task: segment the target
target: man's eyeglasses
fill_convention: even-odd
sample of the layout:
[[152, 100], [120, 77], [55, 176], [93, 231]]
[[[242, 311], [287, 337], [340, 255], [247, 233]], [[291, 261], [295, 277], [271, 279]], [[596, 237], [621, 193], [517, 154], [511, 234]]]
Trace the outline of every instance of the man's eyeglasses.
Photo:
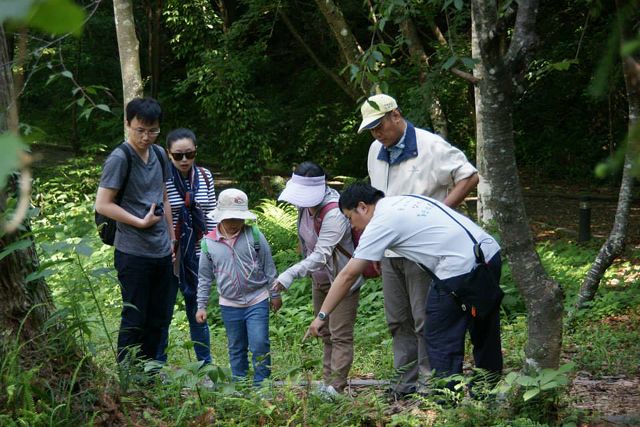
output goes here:
[[184, 158], [189, 159], [189, 160], [194, 159], [196, 155], [196, 151], [188, 151], [190, 152], [178, 153], [170, 153], [173, 159], [180, 161]]
[[135, 128], [134, 131], [140, 136], [146, 135], [152, 137], [157, 137], [161, 132], [161, 130], [157, 128], [149, 129], [139, 128]]

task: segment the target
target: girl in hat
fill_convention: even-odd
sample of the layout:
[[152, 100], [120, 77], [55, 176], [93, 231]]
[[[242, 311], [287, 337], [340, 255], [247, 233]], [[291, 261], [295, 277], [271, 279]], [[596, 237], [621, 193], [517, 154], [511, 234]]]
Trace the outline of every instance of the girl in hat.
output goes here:
[[271, 249], [264, 236], [255, 226], [246, 225], [244, 220], [255, 220], [257, 216], [248, 210], [248, 199], [246, 194], [240, 190], [231, 188], [223, 191], [219, 195], [217, 208], [208, 215], [217, 223], [217, 227], [202, 240], [202, 254], [199, 265], [196, 320], [201, 323], [205, 323], [207, 318], [207, 308], [212, 282], [216, 281], [222, 318], [227, 335], [229, 356], [232, 374], [235, 379], [246, 378], [248, 371], [248, 351], [252, 352], [253, 376], [253, 384], [257, 385], [270, 376], [269, 299], [275, 312], [281, 307], [281, 300], [279, 294], [270, 291], [270, 285], [277, 273], [271, 254]]

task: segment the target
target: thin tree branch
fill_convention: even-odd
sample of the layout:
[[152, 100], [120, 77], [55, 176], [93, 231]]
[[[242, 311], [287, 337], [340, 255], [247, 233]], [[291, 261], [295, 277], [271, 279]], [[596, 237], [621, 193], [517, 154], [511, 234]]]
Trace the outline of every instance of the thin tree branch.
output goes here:
[[352, 100], [357, 101], [360, 96], [357, 92], [350, 87], [334, 72], [322, 63], [315, 53], [299, 34], [286, 14], [281, 8], [278, 8], [277, 12], [280, 17], [293, 36], [316, 64], [320, 70], [330, 77]]

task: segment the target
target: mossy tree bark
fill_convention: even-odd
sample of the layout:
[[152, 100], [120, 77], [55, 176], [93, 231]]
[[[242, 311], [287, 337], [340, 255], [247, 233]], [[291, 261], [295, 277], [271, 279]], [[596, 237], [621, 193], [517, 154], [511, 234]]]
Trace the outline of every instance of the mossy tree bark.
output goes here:
[[508, 49], [505, 49], [508, 30], [506, 23], [499, 18], [497, 1], [492, 0], [472, 0], [472, 28], [477, 45], [478, 60], [484, 71], [476, 93], [477, 144], [479, 148], [479, 166], [481, 177], [492, 191], [484, 194], [484, 201], [492, 211], [502, 239], [502, 245], [514, 278], [525, 302], [528, 319], [528, 340], [525, 350], [525, 369], [556, 368], [559, 364], [562, 341], [563, 293], [558, 284], [547, 275], [536, 252], [524, 205], [515, 157], [512, 114], [513, 110], [513, 80], [527, 63], [536, 38], [534, 29], [538, 5], [538, 0], [523, 0], [518, 3], [517, 14]]

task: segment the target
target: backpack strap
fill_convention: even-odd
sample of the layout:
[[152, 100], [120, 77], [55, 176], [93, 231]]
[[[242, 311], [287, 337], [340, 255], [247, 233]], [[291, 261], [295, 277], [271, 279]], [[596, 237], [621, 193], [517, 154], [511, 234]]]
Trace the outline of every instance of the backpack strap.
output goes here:
[[[317, 212], [314, 218], [314, 227], [317, 235], [319, 235], [322, 223], [325, 216], [330, 210], [339, 208], [338, 202], [329, 202], [321, 208], [319, 212]], [[338, 243], [335, 248], [342, 253], [345, 257], [351, 258], [352, 254], [350, 253]]]
[[130, 150], [127, 143], [123, 142], [115, 148], [121, 150], [125, 155], [127, 163], [127, 167], [125, 176], [121, 187], [116, 195], [114, 200], [116, 204], [120, 205], [122, 201], [124, 194], [130, 175], [132, 167], [132, 158]]
[[251, 227], [253, 239], [254, 240], [253, 245], [256, 252], [257, 253], [259, 253], [260, 249], [260, 244], [259, 229], [257, 225], [252, 223]]
[[212, 262], [212, 258], [210, 254], [208, 249], [208, 245], [205, 238], [202, 238], [200, 243], [201, 249], [201, 255], [204, 254], [210, 262]]
[[163, 180], [165, 183], [169, 176], [165, 176], [165, 162], [164, 157], [162, 153], [165, 149], [155, 144], [150, 145], [153, 149], [161, 165], [161, 168]]
[[322, 222], [327, 212], [331, 210], [339, 207], [338, 202], [330, 202], [321, 207], [320, 212], [317, 212], [314, 218], [314, 228], [317, 234], [319, 234], [321, 228]]
[[210, 191], [211, 187], [210, 186], [210, 182], [205, 172], [204, 168], [200, 167], [198, 167], [198, 169], [203, 177], [204, 178], [207, 190]]

